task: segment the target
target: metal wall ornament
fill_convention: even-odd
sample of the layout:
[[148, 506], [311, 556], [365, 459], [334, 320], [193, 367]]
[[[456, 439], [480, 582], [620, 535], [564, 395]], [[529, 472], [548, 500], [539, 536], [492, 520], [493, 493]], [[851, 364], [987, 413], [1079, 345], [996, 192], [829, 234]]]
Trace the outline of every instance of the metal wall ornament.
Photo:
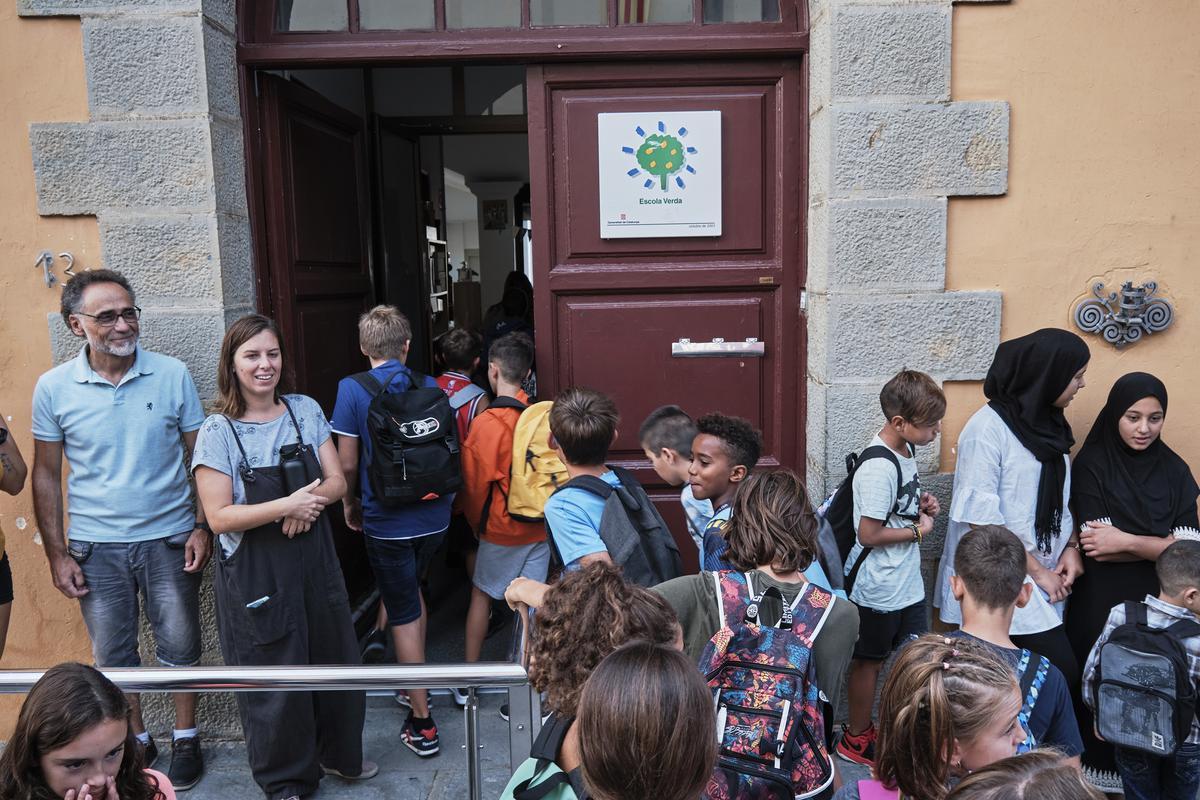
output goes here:
[[1139, 341], [1143, 336], [1163, 331], [1172, 324], [1174, 316], [1173, 306], [1167, 299], [1156, 296], [1157, 284], [1153, 281], [1137, 286], [1127, 280], [1122, 286], [1120, 292], [1104, 292], [1105, 285], [1101, 282], [1094, 284], [1092, 290], [1094, 297], [1083, 300], [1075, 307], [1074, 318], [1077, 326], [1082, 332], [1098, 334], [1108, 343], [1119, 349]]

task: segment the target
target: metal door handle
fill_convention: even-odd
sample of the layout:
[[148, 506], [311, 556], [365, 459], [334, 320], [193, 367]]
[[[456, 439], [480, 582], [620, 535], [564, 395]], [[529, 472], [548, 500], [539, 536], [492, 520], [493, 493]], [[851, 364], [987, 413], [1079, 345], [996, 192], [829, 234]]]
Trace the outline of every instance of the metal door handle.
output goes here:
[[693, 342], [689, 339], [682, 338], [672, 343], [671, 348], [672, 357], [765, 357], [765, 343], [756, 338], [748, 338], [742, 341], [727, 341], [723, 338], [715, 337], [709, 342]]

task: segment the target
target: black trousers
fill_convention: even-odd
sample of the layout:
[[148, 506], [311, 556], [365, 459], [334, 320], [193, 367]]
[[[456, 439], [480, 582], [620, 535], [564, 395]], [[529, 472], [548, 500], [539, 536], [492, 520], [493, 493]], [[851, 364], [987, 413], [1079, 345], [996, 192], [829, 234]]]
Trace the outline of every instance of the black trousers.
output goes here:
[[[280, 532], [258, 530], [247, 533], [236, 551], [228, 558], [219, 557], [215, 583], [221, 651], [227, 664], [241, 666], [361, 664], [345, 587], [327, 522], [323, 517], [312, 530], [289, 539]], [[318, 787], [324, 765], [353, 776], [361, 772], [365, 697], [363, 692], [263, 692], [236, 694], [252, 774], [269, 800], [313, 794]]]

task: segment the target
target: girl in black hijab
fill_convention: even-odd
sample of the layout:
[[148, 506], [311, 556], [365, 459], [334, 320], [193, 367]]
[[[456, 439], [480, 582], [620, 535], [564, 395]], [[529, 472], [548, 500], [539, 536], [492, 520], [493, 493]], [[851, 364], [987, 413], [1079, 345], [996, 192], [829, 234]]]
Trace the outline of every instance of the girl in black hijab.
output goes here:
[[[1085, 562], [1085, 574], [1076, 582], [1066, 618], [1067, 633], [1077, 658], [1082, 664], [1103, 629], [1110, 609], [1128, 600], [1139, 601], [1160, 591], [1154, 564], [1159, 554], [1174, 541], [1175, 531], [1200, 528], [1196, 505], [1200, 490], [1187, 464], [1161, 440], [1160, 434], [1169, 402], [1164, 384], [1150, 374], [1137, 372], [1125, 375], [1115, 383], [1072, 467], [1071, 509], [1082, 530], [1080, 540]], [[1084, 764], [1096, 785], [1108, 789], [1107, 777], [1117, 780], [1111, 747], [1092, 737], [1091, 714], [1076, 697], [1077, 714], [1085, 740]]]
[[949, 586], [958, 543], [979, 525], [1002, 525], [1019, 537], [1027, 552], [1027, 573], [1037, 587], [1028, 603], [1015, 610], [1009, 633], [1013, 643], [1047, 657], [1062, 673], [1072, 689], [1079, 681], [1079, 665], [1065, 634], [1062, 619], [1064, 603], [1083, 567], [1079, 552], [1069, 547], [1073, 526], [1069, 509], [1069, 451], [1075, 441], [1063, 412], [1083, 385], [1090, 354], [1084, 340], [1065, 330], [1045, 329], [1000, 344], [983, 386], [989, 402], [972, 416], [959, 436], [953, 494], [935, 599], [941, 621], [950, 625], [962, 624], [961, 609]]
[[1040, 462], [1041, 470], [1036, 501], [1035, 530], [1037, 548], [1044, 553], [1050, 552], [1053, 540], [1062, 534], [1062, 497], [1067, 468], [1063, 458], [1074, 444], [1071, 428], [1064, 415], [1065, 403], [1058, 405], [1066, 387], [1069, 391], [1077, 373], [1088, 364], [1090, 353], [1085, 343], [1075, 334], [1059, 329], [1042, 329], [1026, 336], [1004, 342], [999, 346], [986, 378], [984, 390], [990, 406], [1001, 418], [1016, 437]]

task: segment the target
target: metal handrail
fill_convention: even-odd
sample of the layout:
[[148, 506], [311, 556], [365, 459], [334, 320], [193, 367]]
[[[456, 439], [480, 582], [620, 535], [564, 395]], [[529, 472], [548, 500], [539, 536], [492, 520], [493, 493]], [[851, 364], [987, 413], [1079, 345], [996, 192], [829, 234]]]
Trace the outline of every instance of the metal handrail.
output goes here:
[[[513, 690], [528, 685], [526, 670], [519, 664], [504, 662], [481, 662], [472, 664], [420, 665], [227, 667], [223, 666], [166, 668], [157, 667], [104, 669], [103, 673], [123, 691], [204, 692], [303, 691], [361, 691], [387, 689], [441, 688], [467, 688], [468, 700], [464, 713], [469, 798], [477, 800], [482, 796], [479, 760], [477, 689], [483, 687], [503, 687], [519, 697]], [[0, 670], [0, 694], [27, 693], [45, 672], [40, 670]], [[521, 730], [529, 731], [527, 718]], [[529, 700], [525, 696], [523, 706], [528, 709]]]
[[[207, 692], [275, 691], [318, 691], [472, 687], [518, 687], [528, 682], [526, 672], [522, 665], [504, 662], [480, 662], [475, 664], [335, 666], [281, 666], [237, 667], [219, 666], [164, 668], [118, 668], [102, 670], [105, 675], [124, 691]], [[0, 670], [0, 693], [27, 693], [44, 673], [39, 670]]]

